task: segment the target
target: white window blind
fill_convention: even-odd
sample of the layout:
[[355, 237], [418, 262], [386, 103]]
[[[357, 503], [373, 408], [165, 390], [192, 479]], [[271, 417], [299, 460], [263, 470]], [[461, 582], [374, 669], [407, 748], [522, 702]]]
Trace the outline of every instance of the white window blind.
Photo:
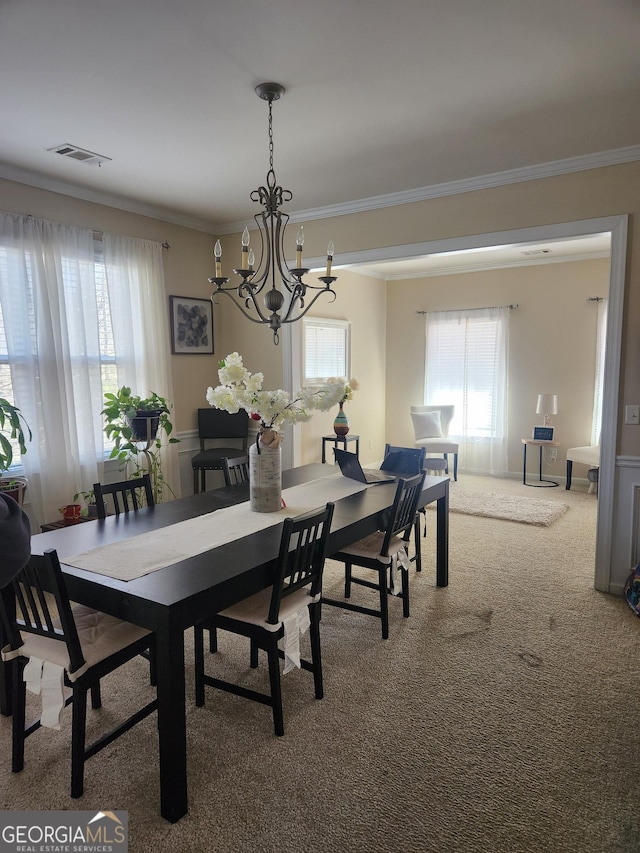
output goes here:
[[[461, 443], [467, 467], [471, 470], [498, 472], [506, 469], [507, 403], [507, 353], [509, 308], [495, 308], [427, 312], [425, 383], [425, 402], [430, 405], [454, 405], [454, 416], [449, 427], [449, 435]], [[479, 448], [483, 444], [489, 448], [484, 454]]]
[[350, 325], [347, 321], [316, 318], [305, 318], [303, 322], [303, 331], [304, 335], [303, 348], [304, 369], [303, 374], [303, 385], [319, 384], [331, 377], [348, 377], [350, 373]]

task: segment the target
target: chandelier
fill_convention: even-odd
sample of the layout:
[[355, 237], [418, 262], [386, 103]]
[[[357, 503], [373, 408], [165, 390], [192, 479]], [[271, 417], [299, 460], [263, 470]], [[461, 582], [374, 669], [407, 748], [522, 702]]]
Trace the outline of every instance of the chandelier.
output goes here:
[[286, 91], [279, 83], [262, 83], [255, 88], [257, 95], [268, 103], [269, 167], [265, 186], [261, 186], [250, 194], [251, 200], [262, 204], [263, 210], [254, 216], [260, 235], [260, 263], [255, 267], [255, 254], [250, 245], [249, 229], [245, 227], [242, 236], [241, 267], [232, 271], [238, 276], [237, 284], [227, 285], [231, 279], [222, 275], [222, 249], [219, 239], [214, 246], [215, 275], [207, 280], [215, 287], [211, 297], [213, 302], [218, 294], [225, 294], [246, 318], [256, 323], [265, 324], [273, 331], [274, 343], [279, 344], [279, 330], [283, 324], [295, 322], [303, 317], [322, 294], [330, 294], [332, 302], [337, 297], [331, 286], [336, 279], [331, 273], [334, 250], [333, 241], [328, 244], [326, 274], [318, 279], [324, 285], [312, 285], [302, 280], [309, 270], [303, 267], [302, 250], [304, 242], [303, 226], [297, 231], [295, 268], [289, 268], [284, 256], [284, 238], [289, 216], [280, 210], [282, 203], [292, 201], [293, 193], [277, 185], [273, 162], [272, 104]]

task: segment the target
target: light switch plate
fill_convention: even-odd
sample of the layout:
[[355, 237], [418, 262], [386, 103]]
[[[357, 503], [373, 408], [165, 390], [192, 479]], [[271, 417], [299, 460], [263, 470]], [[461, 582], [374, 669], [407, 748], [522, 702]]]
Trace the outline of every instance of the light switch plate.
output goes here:
[[626, 405], [625, 412], [625, 424], [640, 424], [640, 405]]

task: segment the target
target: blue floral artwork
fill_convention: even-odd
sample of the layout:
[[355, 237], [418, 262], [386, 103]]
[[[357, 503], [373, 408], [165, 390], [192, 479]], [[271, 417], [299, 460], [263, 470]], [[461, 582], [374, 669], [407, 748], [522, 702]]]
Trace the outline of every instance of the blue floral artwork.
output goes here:
[[213, 354], [213, 330], [212, 305], [210, 300], [171, 296], [171, 316], [172, 350], [175, 354]]

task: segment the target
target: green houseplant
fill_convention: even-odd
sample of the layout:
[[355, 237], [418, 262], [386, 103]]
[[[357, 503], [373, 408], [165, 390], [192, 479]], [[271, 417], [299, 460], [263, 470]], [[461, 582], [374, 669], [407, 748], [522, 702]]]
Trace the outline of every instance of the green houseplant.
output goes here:
[[14, 453], [13, 441], [17, 441], [20, 449], [20, 453], [24, 455], [27, 451], [25, 432], [28, 436], [28, 440], [32, 440], [32, 434], [19, 408], [14, 405], [4, 398], [0, 398], [0, 491], [7, 493], [18, 501], [22, 506], [27, 485], [27, 480], [23, 477], [13, 476], [3, 477], [3, 473], [8, 471], [13, 461]]
[[133, 394], [129, 387], [123, 386], [114, 393], [105, 393], [104, 408], [101, 413], [105, 418], [105, 435], [115, 444], [109, 458], [116, 459], [123, 464], [129, 478], [136, 478], [147, 472], [150, 474], [155, 502], [161, 502], [165, 489], [175, 496], [169, 484], [165, 481], [162, 470], [161, 449], [165, 443], [177, 443], [178, 439], [171, 437], [173, 426], [170, 416], [172, 405], [166, 399], [151, 391], [146, 399]]

